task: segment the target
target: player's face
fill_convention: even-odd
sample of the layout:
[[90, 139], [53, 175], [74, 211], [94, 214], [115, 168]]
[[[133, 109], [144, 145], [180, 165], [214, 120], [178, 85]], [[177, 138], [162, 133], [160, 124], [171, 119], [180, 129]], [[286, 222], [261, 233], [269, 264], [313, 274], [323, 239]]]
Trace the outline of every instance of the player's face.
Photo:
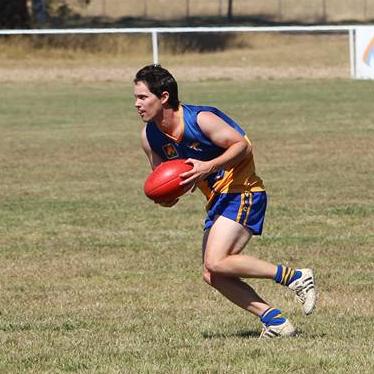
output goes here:
[[155, 119], [159, 114], [162, 110], [162, 103], [160, 98], [159, 98], [149, 90], [146, 84], [140, 81], [140, 82], [135, 83], [134, 87], [135, 105], [138, 113], [144, 122], [148, 122]]

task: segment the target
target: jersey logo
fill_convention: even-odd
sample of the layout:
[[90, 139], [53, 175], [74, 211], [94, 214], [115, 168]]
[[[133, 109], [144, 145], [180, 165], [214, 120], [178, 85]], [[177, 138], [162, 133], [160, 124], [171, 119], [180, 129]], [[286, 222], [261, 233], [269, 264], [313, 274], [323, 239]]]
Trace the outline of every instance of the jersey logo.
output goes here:
[[162, 146], [164, 152], [167, 158], [170, 159], [176, 158], [179, 156], [177, 150], [173, 144], [171, 143], [169, 143]]
[[187, 146], [190, 148], [197, 151], [201, 151], [203, 150], [199, 147], [200, 145], [200, 143], [198, 142], [194, 142], [189, 145]]

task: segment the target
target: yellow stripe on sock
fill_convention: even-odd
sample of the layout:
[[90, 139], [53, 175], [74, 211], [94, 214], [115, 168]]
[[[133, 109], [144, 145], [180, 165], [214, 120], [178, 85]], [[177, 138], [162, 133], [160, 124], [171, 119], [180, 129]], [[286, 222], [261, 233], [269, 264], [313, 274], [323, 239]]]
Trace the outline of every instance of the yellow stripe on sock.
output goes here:
[[295, 273], [295, 270], [291, 268], [288, 268], [289, 272], [288, 270], [288, 274], [285, 280], [285, 284], [288, 284], [289, 282], [292, 278]]
[[290, 275], [287, 281], [288, 284], [294, 275], [295, 273], [295, 270], [293, 269], [291, 269]]
[[282, 278], [280, 283], [283, 284], [284, 284], [284, 281], [286, 273], [287, 268], [284, 266], [282, 266]]
[[285, 272], [285, 276], [283, 280], [282, 281], [283, 284], [287, 284], [289, 278], [292, 271], [292, 269], [287, 267]]

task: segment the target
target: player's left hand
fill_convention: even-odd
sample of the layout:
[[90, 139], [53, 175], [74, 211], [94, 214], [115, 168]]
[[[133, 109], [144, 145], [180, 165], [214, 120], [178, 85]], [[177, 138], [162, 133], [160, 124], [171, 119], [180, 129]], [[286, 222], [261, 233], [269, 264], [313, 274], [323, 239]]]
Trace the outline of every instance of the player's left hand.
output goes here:
[[192, 182], [196, 183], [197, 182], [203, 179], [213, 171], [213, 166], [211, 162], [209, 161], [203, 161], [190, 158], [185, 161], [185, 163], [190, 164], [194, 167], [189, 171], [180, 174], [180, 177], [184, 180], [179, 184], [181, 185], [185, 185]]

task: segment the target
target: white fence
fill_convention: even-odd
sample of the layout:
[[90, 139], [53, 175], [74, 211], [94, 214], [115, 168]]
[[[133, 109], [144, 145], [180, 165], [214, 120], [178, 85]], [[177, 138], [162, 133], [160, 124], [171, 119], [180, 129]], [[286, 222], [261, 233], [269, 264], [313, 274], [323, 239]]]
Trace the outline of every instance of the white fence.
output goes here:
[[286, 26], [264, 27], [199, 27], [149, 28], [93, 28], [71, 29], [47, 29], [13, 30], [0, 30], [0, 35], [40, 35], [75, 34], [117, 34], [142, 33], [150, 34], [152, 38], [153, 63], [157, 64], [159, 62], [158, 39], [158, 35], [164, 33], [194, 33], [241, 32], [277, 32], [298, 33], [302, 32], [307, 33], [319, 33], [323, 32], [327, 33], [346, 32], [349, 36], [349, 56], [351, 77], [353, 78], [361, 78], [357, 74], [357, 69], [356, 42], [355, 38], [356, 30], [360, 27], [353, 25], [346, 25], [344, 26]]

